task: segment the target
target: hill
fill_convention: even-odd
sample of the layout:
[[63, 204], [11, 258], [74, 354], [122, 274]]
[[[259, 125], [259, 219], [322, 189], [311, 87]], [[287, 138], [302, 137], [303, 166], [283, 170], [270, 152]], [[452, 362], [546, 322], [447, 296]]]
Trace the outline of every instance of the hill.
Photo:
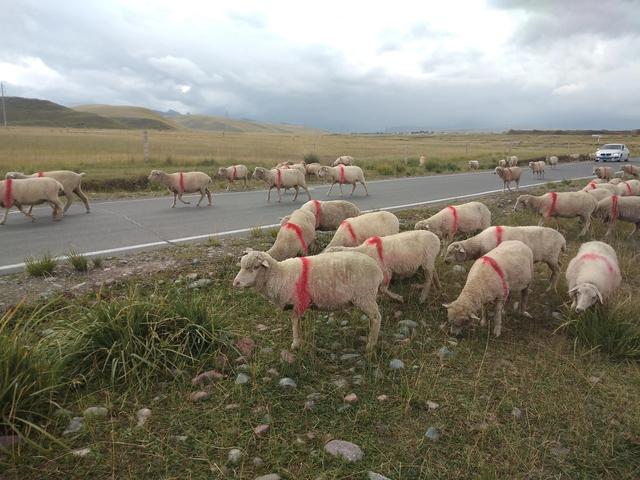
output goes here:
[[45, 100], [17, 97], [6, 97], [5, 102], [8, 126], [30, 126], [88, 128], [111, 129], [128, 128], [113, 119], [106, 118], [91, 112], [82, 112]]
[[162, 116], [158, 113], [146, 108], [131, 106], [119, 106], [100, 104], [90, 104], [73, 107], [75, 111], [95, 114], [112, 120], [124, 125], [124, 128], [137, 129], [174, 130], [179, 127], [171, 120]]
[[297, 125], [285, 124], [274, 124], [258, 122], [250, 120], [245, 120], [231, 119], [223, 117], [204, 115], [176, 115], [172, 112], [171, 117], [171, 121], [184, 128], [193, 130], [226, 132], [239, 133], [268, 133], [291, 134], [317, 134], [325, 132], [318, 129], [312, 129]]

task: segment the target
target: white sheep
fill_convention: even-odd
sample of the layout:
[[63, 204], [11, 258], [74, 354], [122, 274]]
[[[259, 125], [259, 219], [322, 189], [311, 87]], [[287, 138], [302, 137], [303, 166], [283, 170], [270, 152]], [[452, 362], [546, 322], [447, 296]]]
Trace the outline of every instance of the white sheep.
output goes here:
[[423, 155], [422, 154], [419, 158], [419, 165], [422, 167], [426, 166], [426, 157]]
[[544, 178], [545, 174], [545, 167], [546, 165], [544, 161], [538, 161], [534, 162], [529, 162], [529, 166], [532, 172], [533, 176], [536, 176], [541, 179]]
[[[480, 320], [480, 325], [485, 327], [484, 305], [495, 303], [494, 324], [494, 336], [499, 337], [501, 333], [502, 317], [502, 312], [510, 294], [520, 293], [519, 310], [522, 315], [531, 318], [525, 309], [528, 297], [528, 288], [533, 278], [533, 254], [530, 248], [520, 241], [514, 240], [503, 242], [497, 247], [475, 261], [470, 270], [465, 284], [460, 294], [456, 300], [448, 304], [443, 305], [447, 310], [448, 322], [452, 334], [459, 334], [464, 326], [475, 320]], [[478, 311], [482, 312], [482, 319], [477, 317]]]
[[595, 189], [586, 190], [587, 192], [588, 193], [592, 195], [598, 202], [603, 199], [609, 197], [613, 195], [613, 193], [606, 189], [600, 188], [593, 188]]
[[623, 196], [636, 196], [640, 195], [640, 180], [634, 180], [629, 180], [628, 181], [622, 180], [615, 185], [618, 190], [618, 195]]
[[234, 280], [233, 285], [240, 288], [252, 287], [261, 295], [282, 309], [293, 307], [290, 313], [293, 333], [292, 349], [299, 348], [302, 344], [300, 328], [300, 318], [312, 304], [316, 309], [325, 311], [342, 310], [352, 305], [363, 311], [369, 319], [369, 334], [366, 349], [371, 353], [377, 342], [381, 321], [381, 316], [376, 302], [378, 291], [384, 287], [383, 273], [376, 261], [365, 255], [354, 252], [342, 252], [290, 259], [279, 262], [265, 252], [251, 251], [242, 257], [239, 271]]
[[288, 169], [294, 163], [290, 161], [281, 161], [283, 162], [279, 162], [274, 168], [281, 168]]
[[557, 165], [559, 160], [557, 156], [547, 156], [546, 159], [547, 163], [549, 164], [551, 169], [555, 169], [555, 168]]
[[636, 234], [640, 227], [640, 197], [634, 196], [621, 197], [617, 195], [613, 195], [599, 201], [594, 215], [603, 220], [603, 222], [608, 224], [608, 228], [605, 236], [609, 236], [615, 227], [615, 223], [619, 220], [632, 223], [636, 226], [629, 237], [630, 238]]
[[569, 155], [569, 158], [575, 160], [579, 160], [580, 158], [580, 154], [576, 153], [574, 153]]
[[468, 163], [469, 170], [477, 170], [480, 168], [480, 164], [479, 161], [475, 160], [470, 160]]
[[23, 214], [35, 221], [35, 217], [31, 213], [30, 209], [28, 213], [23, 210], [23, 206], [30, 206], [39, 205], [43, 203], [49, 203], [53, 209], [53, 220], [60, 220], [63, 215], [63, 208], [58, 196], [64, 192], [64, 186], [59, 182], [52, 178], [44, 177], [42, 178], [14, 179], [10, 178], [0, 182], [0, 205], [5, 209], [5, 213], [0, 225], [4, 225], [7, 219], [10, 209], [14, 206]]
[[316, 220], [314, 215], [311, 211], [304, 209], [297, 209], [292, 213], [287, 221], [283, 223], [272, 246], [267, 252], [275, 259], [279, 261], [297, 256], [299, 254], [307, 255], [309, 248], [315, 240], [315, 224]]
[[[77, 195], [83, 203], [86, 209], [86, 213], [90, 213], [90, 207], [88, 198], [81, 188], [82, 179], [85, 175], [85, 172], [79, 173], [67, 170], [60, 170], [56, 171], [42, 171], [29, 175], [19, 172], [7, 172], [4, 178], [21, 179], [46, 177], [52, 178], [62, 184], [64, 189], [63, 194], [66, 198], [66, 203], [64, 209], [65, 214], [73, 202], [73, 194]], [[31, 213], [31, 207], [28, 212]]]
[[597, 179], [593, 179], [587, 183], [587, 185], [581, 190], [586, 191], [592, 190], [597, 188], [597, 185], [602, 184], [606, 184], [607, 180], [596, 178]]
[[359, 245], [369, 237], [378, 236], [383, 237], [389, 235], [395, 234], [399, 232], [399, 219], [392, 213], [385, 211], [380, 211], [363, 214], [359, 216], [347, 219], [342, 222], [327, 247], [340, 246], [345, 246], [350, 247]]
[[315, 175], [317, 179], [318, 177], [319, 179], [318, 175], [319, 169], [323, 166], [319, 163], [313, 163], [306, 165], [306, 174], [309, 179], [312, 175]]
[[521, 175], [521, 171], [520, 167], [510, 167], [506, 168], [500, 166], [495, 168], [494, 173], [500, 177], [503, 182], [503, 192], [506, 188], [511, 192], [510, 183], [512, 182], [516, 182], [516, 189], [519, 189], [519, 184]]
[[[373, 236], [357, 247], [329, 247], [324, 252], [351, 251], [363, 253], [369, 256], [378, 262], [385, 276], [384, 280], [387, 285], [393, 277], [400, 278], [413, 277], [421, 267], [425, 277], [420, 296], [419, 303], [424, 303], [428, 295], [432, 281], [440, 288], [438, 277], [435, 268], [435, 260], [440, 250], [440, 241], [437, 236], [430, 232], [420, 231], [407, 231], [383, 237]], [[397, 300], [403, 301], [402, 296], [386, 291], [388, 295]]]
[[571, 308], [578, 312], [583, 312], [597, 302], [603, 303], [619, 286], [621, 282], [621, 276], [616, 253], [614, 249], [606, 243], [597, 241], [591, 241], [581, 245], [577, 255], [570, 261], [565, 275], [568, 287], [568, 293], [572, 301]]
[[[358, 216], [362, 213], [357, 206], [350, 202], [342, 200], [322, 201], [312, 200], [302, 205], [300, 208], [312, 212], [315, 218], [316, 230], [327, 231], [331, 231], [336, 230], [345, 219]], [[289, 221], [290, 216], [286, 216], [281, 219], [281, 225]]]
[[539, 222], [538, 226], [542, 226], [546, 220], [552, 217], [572, 218], [579, 217], [584, 223], [583, 229], [578, 236], [584, 235], [589, 228], [591, 223], [591, 217], [597, 206], [597, 201], [593, 196], [583, 190], [577, 192], [550, 192], [540, 196], [526, 195], [519, 196], [514, 207], [514, 211], [519, 211], [527, 208], [542, 216]]
[[[618, 186], [614, 184], [606, 183], [601, 183], [599, 184], [595, 184], [595, 188], [593, 189], [600, 190], [605, 190], [611, 193], [612, 194], [619, 194], [620, 190]], [[590, 190], [585, 190], [588, 191]]]
[[511, 167], [517, 167], [518, 165], [518, 157], [516, 156], [508, 156], [506, 160], [507, 160], [508, 165]]
[[318, 175], [321, 178], [328, 176], [331, 180], [331, 187], [327, 193], [327, 197], [331, 194], [333, 187], [336, 183], [339, 184], [341, 195], [344, 195], [343, 190], [343, 184], [352, 184], [351, 196], [354, 193], [357, 183], [361, 183], [365, 189], [366, 195], [369, 195], [367, 186], [365, 180], [364, 174], [361, 168], [357, 166], [349, 166], [339, 165], [334, 167], [323, 166], [319, 168]]
[[497, 165], [499, 167], [506, 168], [508, 163], [506, 159], [499, 159]]
[[614, 176], [614, 171], [612, 167], [608, 167], [600, 166], [598, 167], [594, 167], [593, 172], [594, 175], [601, 179], [608, 180], [612, 179]]
[[278, 202], [281, 202], [281, 188], [294, 188], [296, 192], [293, 201], [297, 200], [300, 187], [304, 189], [311, 201], [311, 196], [306, 184], [305, 174], [297, 169], [274, 169], [268, 170], [262, 167], [256, 167], [253, 174], [254, 178], [264, 181], [269, 186], [268, 195], [268, 203], [270, 200], [270, 193], [273, 188], [277, 188], [278, 198]]
[[333, 163], [333, 167], [340, 165], [349, 166], [353, 165], [354, 161], [354, 159], [352, 156], [348, 156], [344, 155], [346, 156], [341, 156], [336, 159]]
[[537, 226], [520, 226], [516, 227], [504, 226], [491, 226], [475, 236], [465, 240], [455, 242], [448, 246], [444, 262], [450, 263], [474, 260], [490, 251], [504, 241], [519, 240], [531, 248], [534, 263], [546, 263], [551, 271], [548, 290], [556, 287], [561, 265], [560, 254], [566, 250], [566, 241], [563, 235], [555, 229]]
[[637, 165], [628, 164], [622, 166], [622, 170], [624, 174], [637, 179], [640, 177], [640, 169]]
[[474, 201], [459, 205], [446, 207], [427, 219], [419, 221], [414, 226], [414, 230], [428, 230], [435, 234], [440, 238], [445, 241], [445, 245], [451, 242], [456, 235], [460, 233], [469, 233], [488, 228], [491, 224], [491, 212], [483, 203]]
[[212, 181], [208, 175], [202, 172], [180, 172], [168, 174], [160, 170], [152, 170], [148, 178], [149, 182], [157, 182], [166, 186], [174, 195], [172, 209], [176, 207], [176, 199], [178, 199], [184, 204], [190, 204], [190, 202], [182, 199], [183, 193], [189, 193], [200, 192], [201, 196], [197, 204], [198, 207], [206, 195], [208, 199], [208, 206], [212, 205], [211, 195], [209, 187]]
[[223, 167], [219, 168], [217, 173], [218, 177], [223, 178], [227, 180], [227, 186], [226, 190], [229, 191], [232, 183], [233, 183], [237, 180], [244, 180], [244, 185], [246, 189], [249, 176], [249, 169], [244, 165], [240, 164], [227, 167]]

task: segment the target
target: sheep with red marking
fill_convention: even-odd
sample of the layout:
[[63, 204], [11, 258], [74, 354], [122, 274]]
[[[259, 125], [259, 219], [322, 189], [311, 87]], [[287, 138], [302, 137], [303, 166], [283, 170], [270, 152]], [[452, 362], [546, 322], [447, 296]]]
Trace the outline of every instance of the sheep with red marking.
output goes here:
[[598, 202], [594, 215], [602, 220], [605, 224], [609, 224], [605, 236], [609, 236], [615, 227], [617, 220], [631, 223], [635, 225], [635, 229], [631, 232], [630, 238], [637, 233], [640, 226], [640, 197], [634, 196], [620, 197], [622, 196], [613, 195]]
[[306, 183], [305, 174], [297, 169], [274, 169], [268, 170], [262, 167], [256, 167], [253, 174], [253, 177], [266, 183], [269, 188], [267, 201], [270, 202], [270, 194], [272, 189], [276, 188], [278, 195], [278, 202], [281, 202], [281, 188], [294, 188], [296, 192], [293, 201], [297, 200], [299, 188], [303, 188], [307, 194], [310, 201], [312, 199]]
[[447, 244], [459, 233], [470, 233], [488, 228], [491, 224], [491, 212], [483, 203], [474, 201], [459, 205], [446, 207], [427, 219], [419, 221], [414, 226], [414, 230], [428, 230], [435, 234]]
[[[448, 321], [451, 333], [456, 335], [460, 334], [463, 328], [475, 320], [480, 320], [480, 325], [485, 327], [484, 306], [493, 303], [495, 307], [494, 320], [494, 336], [499, 337], [501, 333], [503, 308], [510, 295], [520, 294], [519, 311], [523, 316], [531, 317], [526, 310], [528, 295], [528, 290], [533, 278], [533, 254], [530, 248], [521, 241], [513, 240], [503, 242], [485, 255], [476, 260], [470, 270], [465, 284], [460, 294], [456, 300], [448, 304], [443, 305], [447, 310]], [[481, 311], [482, 318], [476, 316]]]
[[620, 179], [620, 181], [613, 184], [617, 189], [617, 194], [621, 196], [636, 196], [640, 195], [640, 180], [630, 180], [626, 181]]
[[333, 163], [333, 167], [340, 165], [349, 166], [353, 165], [355, 159], [351, 156], [345, 155], [346, 156], [341, 156], [336, 159]]
[[591, 241], [581, 245], [577, 255], [570, 261], [565, 275], [568, 287], [568, 293], [572, 301], [571, 308], [578, 312], [585, 311], [597, 302], [604, 303], [617, 289], [621, 282], [621, 277], [616, 252], [611, 246], [603, 242]]
[[445, 263], [458, 263], [470, 260], [474, 260], [487, 253], [505, 241], [516, 240], [523, 242], [532, 250], [534, 263], [546, 263], [552, 272], [548, 289], [556, 288], [561, 262], [560, 257], [561, 253], [566, 251], [566, 241], [563, 235], [555, 229], [538, 226], [520, 226], [516, 227], [506, 226], [491, 226], [475, 236], [465, 240], [453, 242], [446, 250]]
[[613, 194], [612, 192], [606, 189], [600, 188], [593, 188], [595, 189], [585, 190], [590, 194], [598, 201], [602, 200], [602, 199], [611, 197]]
[[227, 167], [221, 167], [218, 169], [217, 176], [227, 180], [227, 186], [226, 190], [229, 191], [232, 184], [237, 180], [243, 180], [246, 189], [249, 176], [249, 169], [244, 165], [240, 164]]
[[[299, 209], [307, 210], [314, 214], [315, 220], [316, 230], [327, 231], [333, 231], [339, 228], [340, 224], [346, 219], [359, 216], [361, 212], [357, 206], [350, 202], [342, 200], [324, 201], [312, 200], [302, 205]], [[290, 216], [286, 216], [281, 219], [281, 225], [290, 220]]]
[[370, 327], [366, 350], [371, 353], [377, 342], [381, 321], [381, 317], [377, 303], [377, 296], [380, 289], [384, 287], [383, 273], [376, 261], [366, 255], [354, 252], [342, 252], [290, 259], [279, 262], [265, 252], [250, 251], [240, 260], [240, 269], [233, 282], [234, 287], [242, 288], [253, 287], [258, 293], [283, 310], [291, 307], [290, 318], [292, 323], [293, 339], [292, 348], [299, 348], [302, 344], [300, 320], [307, 308], [314, 307], [319, 310], [330, 311], [343, 310], [351, 306], [357, 307], [367, 315]]
[[519, 189], [519, 184], [522, 172], [520, 167], [504, 167], [500, 166], [495, 168], [494, 173], [502, 179], [503, 183], [503, 192], [507, 189], [511, 191], [510, 185], [512, 182], [516, 184], [516, 189]]
[[342, 222], [327, 247], [328, 248], [336, 246], [345, 246], [349, 247], [358, 246], [368, 238], [375, 236], [383, 237], [388, 235], [397, 234], [399, 231], [399, 219], [392, 213], [385, 211], [380, 211], [376, 212], [366, 213], [359, 216], [347, 219]]
[[593, 172], [593, 174], [597, 176], [598, 178], [606, 180], [610, 180], [615, 177], [614, 176], [614, 171], [612, 167], [607, 167], [602, 166], [598, 167], [594, 167]]
[[636, 166], [637, 165], [627, 164], [629, 165], [624, 165], [621, 167], [624, 175], [638, 179], [640, 176], [640, 167]]
[[52, 178], [43, 177], [43, 178], [14, 179], [10, 178], [0, 182], [0, 206], [5, 209], [5, 213], [0, 225], [4, 225], [7, 219], [10, 209], [14, 206], [22, 213], [35, 222], [35, 218], [31, 213], [31, 209], [26, 213], [23, 209], [24, 206], [31, 206], [49, 203], [53, 209], [53, 220], [60, 220], [63, 215], [63, 210], [62, 205], [59, 199], [59, 195], [64, 192], [64, 186], [59, 182]]
[[176, 208], [176, 199], [180, 200], [183, 204], [190, 204], [190, 202], [182, 199], [183, 193], [193, 193], [198, 192], [202, 195], [197, 203], [199, 207], [206, 194], [208, 201], [208, 206], [212, 206], [211, 194], [209, 188], [212, 181], [208, 175], [202, 172], [180, 172], [168, 174], [160, 170], [152, 170], [148, 178], [149, 181], [159, 183], [164, 185], [174, 194], [174, 198], [172, 208]]
[[499, 167], [506, 168], [508, 163], [506, 159], [500, 159], [499, 161], [498, 159], [497, 166]]
[[369, 195], [367, 186], [365, 180], [364, 174], [361, 168], [357, 166], [349, 166], [339, 165], [334, 167], [322, 166], [318, 171], [318, 177], [321, 178], [328, 177], [331, 181], [331, 186], [326, 196], [330, 195], [335, 184], [339, 184], [341, 195], [344, 195], [343, 188], [343, 184], [348, 184], [352, 185], [351, 196], [354, 193], [357, 183], [361, 183], [364, 188], [367, 196]]
[[[326, 253], [341, 251], [351, 251], [363, 253], [376, 260], [385, 274], [385, 283], [390, 282], [392, 278], [407, 278], [415, 275], [420, 268], [423, 270], [425, 279], [419, 299], [420, 303], [424, 303], [427, 297], [433, 280], [438, 288], [440, 287], [435, 267], [435, 260], [440, 250], [440, 241], [437, 236], [430, 232], [418, 230], [419, 231], [407, 231], [384, 237], [371, 237], [357, 247], [332, 247], [325, 249]], [[403, 301], [403, 297], [388, 291], [383, 292], [399, 301]]]
[[551, 192], [540, 196], [536, 196], [527, 194], [518, 197], [514, 206], [514, 211], [520, 211], [528, 209], [542, 216], [539, 222], [538, 226], [542, 226], [546, 220], [552, 217], [572, 218], [579, 217], [584, 223], [583, 229], [578, 236], [584, 235], [590, 227], [591, 221], [591, 217], [597, 206], [597, 201], [593, 196], [583, 190], [576, 192]]
[[544, 161], [538, 161], [534, 162], [529, 162], [529, 166], [532, 172], [533, 176], [537, 176], [537, 178], [542, 179], [544, 178], [545, 170], [546, 165]]
[[315, 225], [316, 219], [311, 211], [303, 209], [296, 209], [290, 216], [288, 220], [281, 225], [273, 245], [267, 252], [275, 259], [279, 261], [297, 256], [299, 254], [304, 255], [308, 254], [309, 248], [315, 240]]
[[588, 191], [597, 188], [597, 185], [602, 184], [606, 184], [607, 180], [597, 178], [589, 181], [582, 190], [584, 191]]
[[[81, 185], [85, 172], [77, 173], [73, 171], [65, 170], [58, 170], [54, 171], [42, 171], [27, 175], [21, 172], [7, 172], [4, 179], [18, 179], [39, 178], [43, 177], [52, 178], [62, 184], [64, 189], [62, 195], [66, 196], [66, 201], [64, 209], [65, 214], [73, 202], [73, 194], [77, 195], [81, 200], [85, 207], [86, 213], [90, 213], [90, 207], [88, 198], [82, 189]], [[30, 207], [29, 213], [32, 212]]]
[[319, 163], [312, 163], [305, 166], [306, 174], [308, 179], [309, 177], [309, 180], [313, 174], [317, 178], [319, 178], [318, 173], [320, 169], [323, 166]]

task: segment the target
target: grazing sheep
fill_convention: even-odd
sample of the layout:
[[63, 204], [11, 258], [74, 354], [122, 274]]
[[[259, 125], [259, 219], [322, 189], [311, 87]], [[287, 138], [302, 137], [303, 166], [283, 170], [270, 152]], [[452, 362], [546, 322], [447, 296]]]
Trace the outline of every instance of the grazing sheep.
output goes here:
[[[80, 198], [84, 205], [87, 213], [91, 213], [88, 198], [81, 188], [82, 179], [86, 173], [78, 173], [67, 170], [59, 170], [57, 171], [49, 171], [39, 172], [29, 175], [19, 172], [10, 172], [6, 173], [5, 178], [19, 179], [36, 178], [44, 177], [48, 178], [52, 178], [62, 184], [64, 189], [63, 195], [66, 197], [66, 203], [64, 209], [65, 214], [73, 202], [73, 192]], [[31, 207], [28, 212], [31, 213]]]
[[274, 169], [268, 170], [262, 167], [256, 167], [253, 174], [254, 178], [264, 181], [269, 186], [268, 195], [268, 202], [270, 202], [270, 193], [273, 188], [277, 188], [278, 198], [278, 202], [281, 202], [281, 188], [294, 188], [296, 192], [293, 201], [297, 200], [300, 186], [305, 190], [310, 201], [312, 199], [306, 184], [305, 174], [297, 169]]
[[35, 221], [35, 217], [31, 213], [30, 209], [28, 213], [23, 210], [23, 206], [32, 206], [44, 203], [49, 203], [53, 209], [53, 220], [60, 220], [63, 215], [63, 208], [58, 196], [64, 192], [64, 186], [59, 182], [52, 178], [44, 177], [42, 178], [15, 179], [9, 178], [0, 182], [0, 206], [5, 209], [5, 213], [0, 225], [4, 225], [7, 219], [10, 209], [14, 206], [23, 214]]
[[[324, 201], [312, 200], [302, 205], [300, 208], [312, 212], [315, 218], [315, 226], [316, 230], [327, 231], [332, 231], [338, 229], [342, 221], [348, 218], [359, 216], [361, 212], [357, 206], [350, 202], [342, 200]], [[289, 221], [290, 216], [286, 216], [281, 219], [281, 225]]]
[[601, 166], [599, 167], [594, 167], [593, 172], [594, 175], [601, 179], [608, 180], [612, 179], [614, 176], [614, 171], [612, 167], [605, 167]]
[[640, 180], [630, 180], [628, 181], [622, 180], [613, 185], [617, 187], [619, 196], [636, 196], [640, 195]]
[[166, 186], [174, 195], [172, 208], [176, 208], [176, 199], [178, 199], [184, 204], [191, 204], [181, 198], [184, 193], [189, 193], [200, 192], [201, 196], [197, 204], [198, 208], [206, 195], [208, 199], [208, 206], [212, 206], [212, 201], [209, 186], [212, 180], [208, 175], [202, 172], [181, 172], [168, 174], [160, 170], [152, 170], [148, 178], [149, 182], [157, 182]]
[[615, 177], [608, 181], [608, 183], [613, 185], [617, 185], [623, 181], [623, 179], [618, 174], [621, 172], [615, 172], [616, 177]]
[[586, 310], [598, 301], [602, 303], [618, 288], [621, 282], [621, 276], [616, 253], [614, 249], [606, 243], [597, 241], [591, 241], [581, 245], [577, 255], [570, 261], [565, 275], [568, 287], [568, 293], [572, 301], [571, 308], [577, 312], [581, 312]]
[[227, 180], [227, 191], [229, 191], [232, 183], [240, 179], [244, 180], [244, 185], [246, 189], [249, 176], [249, 169], [244, 165], [240, 164], [228, 167], [223, 167], [219, 168], [217, 173], [218, 177], [223, 178]]
[[[387, 285], [393, 277], [404, 278], [414, 276], [421, 267], [425, 277], [419, 301], [423, 304], [426, 299], [433, 279], [439, 289], [439, 282], [435, 268], [435, 259], [440, 250], [440, 241], [437, 236], [430, 232], [422, 231], [407, 231], [384, 237], [373, 236], [357, 247], [329, 247], [324, 252], [351, 251], [363, 253], [369, 256], [378, 262], [384, 274], [384, 280]], [[403, 301], [402, 296], [386, 291], [388, 295], [397, 300]]]
[[422, 167], [426, 166], [426, 157], [423, 155], [422, 154], [419, 158], [419, 165]]
[[635, 227], [629, 238], [636, 234], [640, 226], [640, 197], [634, 196], [621, 197], [617, 195], [613, 195], [599, 201], [594, 215], [609, 225], [605, 236], [609, 236], [615, 227], [617, 220], [633, 223]]
[[629, 165], [624, 165], [622, 166], [622, 170], [626, 176], [627, 175], [633, 177], [637, 179], [640, 177], [640, 169], [637, 165], [627, 164]]
[[363, 311], [369, 319], [369, 334], [366, 349], [371, 353], [377, 342], [381, 321], [381, 316], [376, 302], [378, 291], [384, 287], [383, 274], [376, 261], [363, 254], [354, 252], [342, 252], [290, 259], [279, 262], [265, 252], [250, 251], [242, 257], [239, 271], [234, 280], [233, 285], [240, 288], [253, 287], [261, 295], [282, 309], [293, 307], [290, 313], [292, 323], [293, 339], [292, 348], [298, 348], [303, 344], [300, 332], [300, 318], [311, 305], [323, 311], [342, 310], [352, 305]]
[[334, 161], [332, 166], [336, 167], [336, 166], [340, 165], [349, 166], [353, 165], [355, 159], [351, 156], [340, 156]]
[[349, 166], [339, 165], [334, 167], [323, 166], [319, 168], [318, 175], [321, 178], [327, 176], [331, 179], [332, 183], [327, 195], [328, 197], [331, 193], [334, 186], [337, 182], [340, 186], [341, 195], [343, 195], [343, 184], [352, 184], [351, 196], [354, 193], [357, 183], [361, 183], [365, 189], [366, 195], [369, 195], [367, 186], [365, 182], [364, 174], [361, 168], [357, 166]]
[[508, 165], [511, 167], [517, 167], [518, 165], [518, 157], [516, 156], [508, 156], [506, 160], [507, 160]]
[[516, 182], [516, 189], [519, 189], [519, 183], [521, 175], [521, 171], [520, 167], [510, 167], [506, 168], [500, 166], [495, 168], [494, 173], [500, 177], [503, 181], [503, 193], [507, 189], [511, 192], [510, 183], [512, 182]]
[[309, 179], [313, 175], [315, 175], [319, 179], [318, 175], [319, 169], [323, 166], [319, 163], [312, 163], [307, 165], [306, 166], [306, 174]]
[[316, 220], [314, 215], [311, 211], [304, 209], [298, 209], [293, 212], [287, 222], [283, 223], [272, 246], [267, 252], [275, 259], [279, 261], [297, 256], [299, 254], [307, 255], [309, 246], [315, 241], [315, 226]]
[[446, 207], [427, 219], [419, 221], [414, 226], [414, 230], [427, 230], [432, 232], [445, 241], [445, 245], [452, 241], [455, 236], [459, 233], [470, 233], [479, 230], [483, 230], [487, 228], [491, 225], [491, 212], [483, 203], [474, 201], [459, 205]]
[[595, 189], [600, 190], [605, 190], [611, 193], [612, 194], [618, 194], [619, 192], [619, 187], [616, 185], [608, 183], [601, 183], [595, 185]]
[[592, 190], [597, 188], [597, 185], [607, 183], [607, 181], [602, 179], [596, 178], [587, 183], [587, 185], [581, 190], [586, 191]]
[[549, 164], [551, 169], [554, 169], [557, 165], [559, 160], [557, 156], [547, 156], [546, 159], [547, 163]]
[[499, 167], [506, 168], [508, 163], [506, 159], [499, 159], [498, 162], [497, 166]]
[[[462, 291], [457, 299], [451, 303], [442, 305], [447, 309], [448, 321], [451, 333], [456, 335], [460, 333], [463, 327], [475, 320], [480, 320], [480, 326], [486, 326], [483, 306], [495, 302], [494, 325], [494, 336], [499, 337], [501, 333], [502, 315], [503, 308], [511, 292], [520, 292], [519, 312], [526, 317], [532, 318], [526, 311], [526, 306], [528, 295], [528, 288], [532, 281], [533, 275], [533, 254], [530, 248], [520, 241], [514, 240], [503, 242], [497, 247], [475, 261], [470, 270], [465, 284]], [[482, 311], [482, 320], [477, 317], [477, 311]]]
[[612, 192], [606, 189], [600, 188], [593, 188], [595, 189], [585, 190], [594, 197], [598, 202], [603, 199], [612, 196], [613, 194]]
[[477, 170], [480, 168], [480, 164], [479, 161], [475, 160], [472, 160], [468, 162], [469, 171], [470, 170]]
[[544, 161], [538, 161], [534, 162], [529, 162], [529, 166], [532, 172], [533, 176], [537, 176], [540, 179], [544, 178], [545, 171], [545, 167], [546, 165]]
[[582, 191], [576, 192], [551, 192], [540, 196], [526, 195], [519, 196], [514, 207], [514, 211], [524, 210], [526, 207], [543, 216], [539, 222], [538, 226], [542, 226], [546, 220], [552, 217], [572, 218], [579, 217], [584, 221], [584, 226], [579, 236], [584, 235], [589, 228], [591, 221], [591, 217], [597, 206], [597, 201], [593, 196], [586, 192]]
[[343, 221], [340, 225], [327, 247], [340, 246], [345, 246], [350, 247], [359, 245], [369, 237], [378, 236], [383, 237], [389, 235], [395, 234], [399, 232], [399, 219], [393, 214], [386, 211], [379, 211], [363, 214]]
[[448, 247], [445, 258], [445, 262], [450, 263], [476, 259], [490, 251], [504, 241], [519, 240], [531, 248], [534, 262], [546, 263], [552, 272], [547, 290], [555, 289], [560, 272], [560, 254], [566, 250], [566, 241], [563, 235], [556, 230], [551, 228], [536, 226], [522, 226], [518, 227], [502, 226], [492, 226], [471, 238], [453, 243]]

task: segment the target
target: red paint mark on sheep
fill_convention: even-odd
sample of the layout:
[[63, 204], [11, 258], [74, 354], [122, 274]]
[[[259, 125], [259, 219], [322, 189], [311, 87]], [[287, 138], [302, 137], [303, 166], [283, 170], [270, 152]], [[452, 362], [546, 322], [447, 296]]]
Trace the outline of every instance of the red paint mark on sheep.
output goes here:
[[504, 300], [508, 299], [509, 292], [509, 288], [503, 271], [496, 261], [496, 260], [492, 258], [487, 256], [483, 256], [480, 260], [484, 263], [490, 265], [495, 272], [496, 272], [500, 279], [503, 291]]
[[[384, 254], [384, 250], [381, 238], [378, 236], [373, 236], [366, 240], [365, 244], [371, 245], [375, 245], [378, 256], [381, 264], [385, 266]], [[385, 284], [389, 285], [390, 279], [385, 268], [383, 280]]]
[[627, 192], [629, 196], [633, 195], [631, 188], [627, 181], [623, 181], [622, 183], [626, 186]]
[[352, 226], [348, 220], [343, 220], [340, 225], [340, 226], [346, 228], [353, 242], [357, 242], [357, 238], [354, 230]]
[[496, 242], [496, 246], [500, 245], [501, 244], [503, 240], [503, 236], [504, 228], [501, 226], [496, 226], [495, 228]]
[[301, 245], [303, 251], [306, 255], [308, 252], [308, 246], [305, 240], [303, 235], [302, 230], [299, 225], [289, 222], [288, 222], [283, 225], [283, 228], [289, 229], [294, 231]]
[[321, 216], [321, 205], [319, 201], [317, 200], [312, 200], [311, 202], [313, 203], [315, 210], [315, 218], [316, 220], [315, 225], [316, 229], [320, 224]]
[[611, 275], [616, 275], [618, 270], [614, 266], [607, 257], [599, 254], [593, 253], [587, 253], [578, 257], [577, 261], [592, 260], [599, 260], [605, 263], [607, 269]]
[[452, 206], [448, 206], [447, 208], [451, 211], [453, 219], [452, 230], [451, 232], [452, 236], [455, 236], [458, 230], [459, 224], [459, 220], [458, 213], [456, 207]]
[[339, 182], [340, 184], [344, 184], [345, 182], [345, 167], [342, 165], [340, 165], [339, 168], [340, 172], [339, 173]]
[[42, 177], [44, 176], [44, 172], [40, 171], [41, 172], [37, 172], [36, 175], [38, 177]]
[[276, 186], [279, 190], [281, 188], [282, 182], [282, 173], [280, 169], [276, 169]]
[[309, 281], [310, 261], [307, 257], [301, 257], [302, 268], [299, 279], [295, 285], [296, 292], [295, 293], [296, 297], [295, 301], [294, 310], [297, 315], [303, 315], [304, 313], [311, 303], [311, 297], [308, 285]]
[[4, 197], [3, 199], [4, 207], [7, 209], [11, 208], [13, 204], [13, 179], [9, 178], [4, 181], [5, 183]]
[[237, 168], [238, 167], [234, 166], [232, 168], [232, 180], [236, 180], [237, 176]]
[[551, 200], [551, 204], [548, 211], [546, 215], [547, 218], [549, 218], [556, 212], [558, 194], [555, 192], [550, 192]]
[[597, 183], [595, 181], [591, 181], [588, 185], [589, 189], [596, 189], [597, 187]]
[[618, 195], [614, 195], [611, 197], [612, 203], [610, 215], [611, 217], [611, 221], [614, 222], [617, 220], [619, 214], [618, 201]]
[[185, 189], [184, 179], [184, 175], [183, 172], [180, 172], [179, 175], [179, 193], [184, 193]]

